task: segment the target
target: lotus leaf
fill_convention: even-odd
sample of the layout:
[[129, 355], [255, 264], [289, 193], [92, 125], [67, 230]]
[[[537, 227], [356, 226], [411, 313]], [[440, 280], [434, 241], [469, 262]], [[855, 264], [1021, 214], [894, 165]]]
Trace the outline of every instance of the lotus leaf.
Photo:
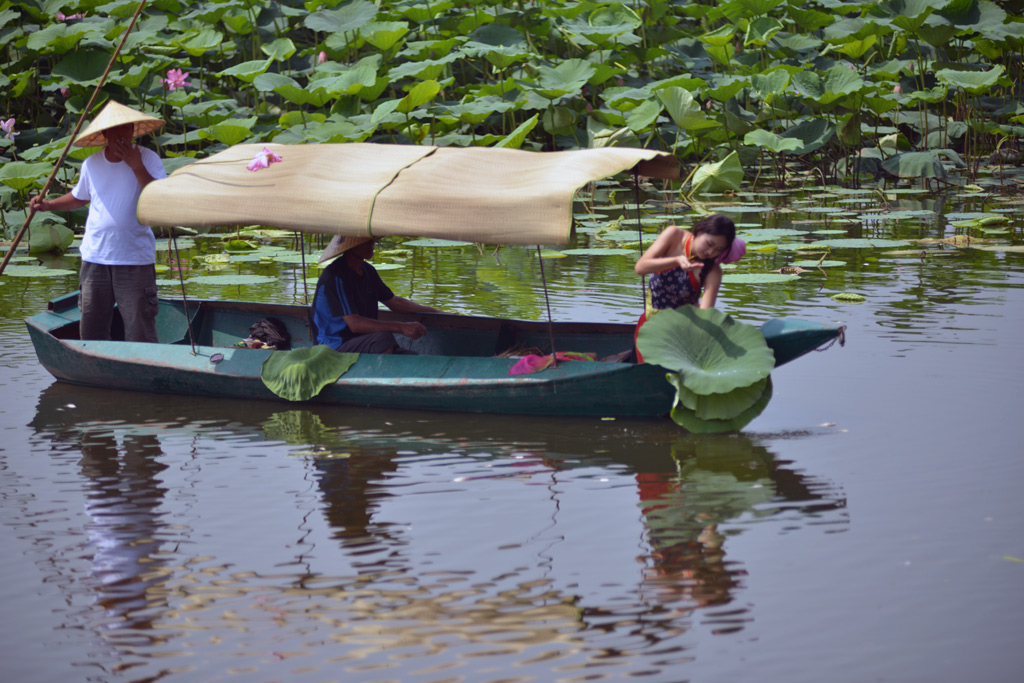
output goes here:
[[910, 242], [899, 240], [867, 238], [856, 238], [845, 239], [818, 240], [813, 246], [819, 248], [877, 248], [900, 247], [910, 246]]
[[786, 282], [799, 279], [799, 275], [794, 274], [772, 273], [735, 273], [727, 272], [722, 279], [730, 284], [772, 284]]
[[295, 349], [288, 351], [272, 351], [263, 364], [261, 375], [264, 385], [276, 395], [291, 401], [306, 401], [317, 395], [326, 386], [336, 381], [358, 360], [360, 354], [340, 353], [323, 344], [312, 347]]
[[789, 84], [791, 77], [789, 72], [781, 67], [770, 72], [756, 75], [751, 78], [751, 84], [755, 90], [759, 93], [762, 98], [766, 98], [773, 95], [781, 95]]
[[342, 33], [355, 31], [375, 19], [377, 12], [377, 7], [372, 3], [362, 0], [352, 0], [333, 10], [322, 10], [306, 15], [304, 22], [305, 26], [314, 31], [319, 31], [327, 33]]
[[775, 133], [762, 129], [757, 129], [747, 133], [744, 138], [744, 144], [760, 147], [777, 154], [785, 152], [798, 150], [801, 146], [798, 140], [791, 138], [785, 138]]
[[785, 237], [798, 236], [802, 236], [806, 234], [804, 231], [795, 229], [785, 228], [759, 228], [740, 232], [740, 236], [747, 242], [757, 242], [774, 241]]
[[794, 154], [801, 155], [809, 154], [819, 149], [831, 141], [835, 134], [835, 125], [823, 118], [814, 118], [800, 123], [783, 132], [780, 137], [787, 139], [791, 138], [797, 140], [802, 144], [794, 150]]
[[692, 192], [696, 194], [702, 194], [739, 189], [743, 176], [743, 170], [736, 152], [732, 152], [724, 159], [716, 163], [705, 164], [698, 168], [694, 174], [691, 184]]
[[934, 177], [945, 180], [947, 173], [939, 158], [932, 150], [926, 152], [909, 152], [896, 155], [882, 162], [882, 168], [894, 175], [901, 177], [928, 178]]
[[571, 255], [575, 256], [584, 255], [592, 255], [596, 256], [611, 255], [623, 255], [636, 254], [636, 250], [623, 248], [575, 248], [563, 250], [561, 253], [565, 255]]
[[734, 418], [750, 408], [762, 397], [770, 377], [765, 378], [745, 387], [739, 387], [729, 392], [702, 395], [690, 391], [683, 382], [680, 373], [668, 373], [667, 378], [677, 391], [675, 407], [683, 406], [694, 412], [697, 417], [704, 420], [726, 420]]
[[188, 54], [194, 57], [199, 57], [210, 51], [215, 49], [221, 45], [224, 41], [224, 35], [212, 28], [206, 27], [191, 35], [189, 38], [178, 43]]
[[998, 82], [1004, 71], [1004, 67], [1000, 65], [986, 71], [970, 71], [950, 69], [943, 69], [936, 71], [935, 76], [940, 82], [962, 88], [972, 94], [981, 94], [987, 92]]
[[74, 232], [68, 228], [54, 223], [44, 223], [40, 225], [35, 225], [31, 227], [29, 253], [38, 253], [54, 251], [62, 252], [71, 246], [75, 237]]
[[800, 260], [798, 261], [794, 261], [789, 265], [802, 268], [820, 268], [839, 267], [845, 265], [846, 261], [832, 260]]
[[744, 41], [744, 47], [752, 45], [763, 46], [767, 44], [776, 34], [784, 28], [781, 22], [776, 19], [771, 17], [762, 16], [755, 19], [749, 23]]
[[65, 269], [54, 268], [38, 265], [10, 265], [4, 270], [4, 274], [12, 277], [42, 277], [53, 278], [57, 277], [77, 275], [76, 271]]
[[277, 278], [270, 276], [236, 274], [234, 275], [206, 275], [189, 278], [187, 282], [196, 284], [217, 285], [232, 286], [262, 284], [277, 282]]
[[692, 93], [684, 88], [672, 86], [658, 89], [654, 93], [664, 106], [666, 111], [678, 127], [683, 130], [693, 130], [697, 131], [709, 128], [719, 127], [720, 123], [704, 115], [699, 102], [694, 99]]
[[774, 356], [757, 327], [737, 322], [730, 316], [715, 309], [700, 309], [694, 306], [685, 306], [680, 308], [657, 311], [638, 331], [637, 346], [645, 361], [682, 374], [685, 387], [697, 394], [725, 393], [754, 383], [768, 376], [774, 366]]
[[458, 247], [471, 246], [471, 242], [431, 238], [422, 238], [408, 241], [403, 244], [407, 247], [423, 247], [428, 248], [451, 247]]
[[0, 168], [0, 182], [16, 190], [23, 190], [36, 185], [42, 185], [42, 179], [52, 171], [52, 165], [48, 163], [29, 163], [15, 161], [4, 163]]
[[103, 75], [110, 58], [108, 53], [97, 50], [79, 50], [67, 54], [61, 62], [54, 66], [51, 75], [62, 77], [67, 82], [76, 84], [80, 86], [95, 86]]
[[772, 394], [772, 384], [769, 376], [763, 392], [760, 397], [750, 408], [730, 419], [712, 419], [708, 420], [700, 418], [691, 410], [682, 405], [675, 406], [669, 415], [678, 424], [692, 433], [720, 433], [734, 431], [741, 429], [762, 413], [770, 401]]
[[559, 63], [556, 67], [542, 66], [538, 67], [538, 85], [537, 92], [549, 100], [554, 100], [563, 96], [577, 93], [596, 72], [595, 66], [583, 59], [569, 59]]
[[276, 61], [284, 61], [290, 58], [298, 50], [293, 41], [287, 38], [279, 38], [269, 43], [261, 45], [260, 49], [267, 56]]
[[844, 303], [861, 303], [867, 300], [863, 295], [850, 292], [842, 292], [832, 295], [831, 299]]
[[253, 60], [240, 63], [221, 71], [216, 75], [225, 76], [229, 75], [251, 84], [257, 76], [266, 72], [273, 62], [273, 58], [264, 60]]
[[526, 139], [526, 137], [536, 125], [538, 121], [538, 115], [535, 114], [521, 124], [507, 136], [493, 146], [495, 147], [517, 149], [521, 148]]

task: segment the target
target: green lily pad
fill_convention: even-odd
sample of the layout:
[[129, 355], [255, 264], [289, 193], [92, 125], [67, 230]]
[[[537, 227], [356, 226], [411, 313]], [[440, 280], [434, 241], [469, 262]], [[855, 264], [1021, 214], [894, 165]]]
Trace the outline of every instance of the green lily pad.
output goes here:
[[841, 292], [832, 295], [831, 298], [836, 301], [843, 303], [862, 303], [866, 301], [866, 297], [862, 295], [850, 292]]
[[745, 411], [730, 419], [703, 419], [697, 416], [693, 410], [687, 408], [683, 405], [678, 405], [673, 408], [670, 415], [675, 422], [692, 433], [724, 433], [741, 429], [762, 413], [770, 401], [773, 392], [771, 378], [767, 377], [763, 392], [758, 400]]
[[799, 275], [795, 274], [771, 273], [734, 273], [728, 272], [723, 275], [723, 282], [730, 284], [773, 284], [791, 281], [799, 279]]
[[628, 255], [637, 253], [636, 249], [616, 248], [576, 248], [563, 250], [561, 253], [565, 255], [571, 255], [575, 256], [582, 255], [592, 255], [596, 256], [615, 255]]
[[250, 252], [259, 248], [259, 245], [251, 241], [236, 239], [232, 239], [225, 243], [224, 248], [227, 252]]
[[437, 248], [450, 247], [458, 247], [471, 246], [472, 242], [461, 241], [430, 238], [423, 238], [409, 241], [404, 243], [404, 246], [411, 247]]
[[789, 265], [802, 268], [820, 268], [837, 267], [845, 265], [846, 261], [832, 260], [824, 260], [820, 261], [816, 260], [801, 260], [795, 261]]
[[802, 236], [806, 234], [804, 231], [793, 229], [773, 228], [767, 229], [755, 229], [747, 231], [742, 231], [739, 236], [743, 238], [745, 242], [755, 242], [774, 241], [785, 237], [796, 236]]
[[261, 375], [264, 385], [276, 395], [291, 401], [306, 401], [320, 393], [323, 388], [336, 381], [358, 360], [359, 354], [338, 352], [325, 345], [319, 345], [309, 348], [303, 348], [286, 351], [273, 351], [263, 363]]
[[[636, 230], [608, 230], [597, 235], [599, 239], [616, 242], [631, 242], [636, 243], [640, 236]], [[654, 233], [643, 233], [643, 242], [652, 242], [657, 239], [658, 234]]]
[[200, 263], [209, 265], [226, 264], [231, 263], [231, 257], [227, 254], [205, 254], [196, 256], [193, 260]]
[[721, 161], [700, 166], [694, 174], [691, 183], [692, 193], [697, 194], [705, 194], [718, 192], [739, 190], [743, 175], [743, 169], [736, 152], [732, 152]]
[[692, 306], [657, 311], [639, 330], [637, 346], [645, 361], [682, 374], [685, 387], [697, 394], [724, 393], [750, 385], [768, 376], [774, 366], [774, 356], [757, 327], [737, 322], [730, 316], [715, 309], [702, 309]]
[[37, 253], [55, 251], [62, 252], [67, 250], [74, 241], [75, 235], [73, 231], [65, 226], [52, 223], [45, 223], [41, 225], [33, 226], [30, 231], [30, 242], [29, 249], [30, 253]]
[[970, 247], [981, 251], [1015, 253], [1024, 253], [1024, 245], [995, 245], [973, 244]]
[[680, 373], [668, 373], [667, 379], [677, 389], [676, 406], [681, 405], [693, 412], [695, 416], [703, 420], [726, 420], [734, 418], [750, 408], [761, 399], [770, 377], [765, 378], [745, 387], [739, 387], [727, 393], [698, 394], [689, 390], [683, 382]]
[[163, 239], [156, 240], [155, 251], [164, 251], [173, 250], [176, 243], [178, 250], [182, 250], [189, 249], [195, 246], [195, 241], [191, 238], [175, 238], [175, 240]]
[[13, 277], [57, 277], [68, 276], [77, 274], [74, 270], [53, 268], [37, 265], [9, 265], [4, 269], [4, 274]]
[[240, 285], [250, 285], [277, 282], [277, 278], [271, 276], [267, 276], [247, 274], [233, 274], [231, 275], [203, 275], [189, 278], [187, 282], [191, 284], [222, 285], [227, 285], [231, 286]]
[[890, 248], [910, 246], [910, 242], [899, 240], [868, 238], [850, 239], [842, 239], [820, 240], [813, 244], [818, 248], [825, 247], [838, 249], [841, 248]]

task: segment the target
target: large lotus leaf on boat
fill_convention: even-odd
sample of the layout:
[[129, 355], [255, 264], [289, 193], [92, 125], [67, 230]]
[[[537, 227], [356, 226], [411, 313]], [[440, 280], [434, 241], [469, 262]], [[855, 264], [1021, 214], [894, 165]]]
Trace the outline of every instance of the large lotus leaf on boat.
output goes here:
[[286, 351], [274, 351], [263, 363], [261, 377], [265, 386], [278, 396], [293, 401], [305, 401], [317, 395], [323, 388], [337, 380], [358, 360], [359, 354], [351, 353], [340, 353], [323, 344], [308, 348], [303, 348]]
[[682, 374], [684, 386], [691, 391], [700, 394], [724, 393], [753, 384], [769, 375], [774, 366], [774, 355], [757, 327], [737, 322], [730, 316], [714, 309], [700, 309], [694, 306], [684, 306], [680, 308], [657, 311], [638, 331], [637, 346], [645, 361]]
[[670, 413], [671, 419], [692, 433], [720, 433], [734, 431], [741, 429], [748, 424], [761, 413], [770, 401], [772, 394], [772, 384], [769, 376], [760, 398], [749, 408], [732, 419], [701, 419], [691, 410], [682, 405], [677, 405]]
[[675, 408], [682, 406], [693, 412], [696, 417], [705, 420], [731, 420], [750, 408], [761, 399], [770, 378], [765, 378], [745, 387], [739, 387], [729, 392], [702, 395], [690, 391], [685, 385], [679, 373], [668, 373], [667, 379], [677, 390]]

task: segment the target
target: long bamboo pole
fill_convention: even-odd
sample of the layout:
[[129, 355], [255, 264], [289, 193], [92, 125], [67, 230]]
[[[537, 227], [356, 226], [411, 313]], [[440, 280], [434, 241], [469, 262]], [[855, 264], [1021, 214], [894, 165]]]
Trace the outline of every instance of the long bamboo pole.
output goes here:
[[[91, 110], [107, 78], [139, 16], [147, 1], [142, 0], [114, 53], [76, 124], [48, 179], [40, 192], [40, 196], [45, 196], [80, 130], [85, 119]], [[2, 275], [35, 214], [35, 210], [30, 206], [26, 219], [0, 264], [0, 275]]]

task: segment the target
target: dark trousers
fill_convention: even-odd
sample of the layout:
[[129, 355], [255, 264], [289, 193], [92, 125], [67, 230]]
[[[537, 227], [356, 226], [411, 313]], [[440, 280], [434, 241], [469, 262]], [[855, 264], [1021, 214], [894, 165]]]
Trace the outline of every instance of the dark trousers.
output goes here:
[[84, 340], [110, 340], [113, 314], [115, 303], [124, 323], [126, 341], [157, 342], [156, 319], [158, 304], [155, 265], [131, 266], [108, 266], [83, 261], [80, 270], [80, 292], [79, 304], [81, 311], [80, 338]]
[[393, 352], [399, 348], [393, 333], [384, 331], [376, 332], [358, 335], [346, 341], [335, 349], [340, 352], [377, 354]]

